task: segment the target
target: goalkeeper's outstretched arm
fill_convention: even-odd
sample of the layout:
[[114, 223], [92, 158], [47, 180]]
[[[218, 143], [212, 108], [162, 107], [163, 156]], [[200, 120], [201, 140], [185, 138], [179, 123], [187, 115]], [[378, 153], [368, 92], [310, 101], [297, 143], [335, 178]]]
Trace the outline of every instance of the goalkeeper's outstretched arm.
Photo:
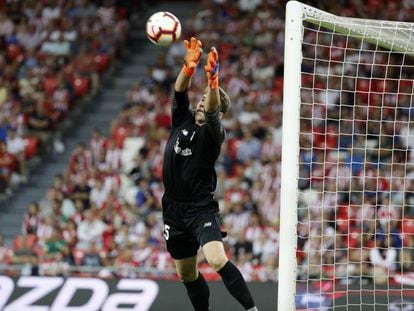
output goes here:
[[207, 65], [205, 66], [205, 70], [207, 78], [207, 83], [208, 83], [204, 105], [205, 105], [205, 118], [207, 126], [213, 140], [217, 145], [221, 145], [224, 139], [225, 133], [220, 121], [223, 115], [230, 107], [230, 99], [223, 89], [219, 88], [218, 82], [219, 68], [218, 54], [216, 49], [213, 46], [207, 56]]
[[175, 85], [175, 91], [180, 92], [186, 91], [191, 85], [191, 76], [186, 76], [188, 75], [184, 74], [183, 70], [181, 70], [176, 80]]
[[207, 61], [207, 65], [205, 66], [205, 70], [207, 78], [207, 82], [208, 84], [205, 103], [205, 112], [217, 112], [220, 106], [220, 98], [218, 82], [219, 68], [218, 54], [216, 48], [213, 46], [208, 54]]
[[182, 69], [179, 74], [175, 83], [175, 91], [180, 92], [186, 91], [191, 85], [191, 80], [202, 54], [202, 45], [201, 41], [193, 37], [189, 40], [191, 41], [184, 40], [184, 44], [186, 49], [186, 54], [184, 64]]

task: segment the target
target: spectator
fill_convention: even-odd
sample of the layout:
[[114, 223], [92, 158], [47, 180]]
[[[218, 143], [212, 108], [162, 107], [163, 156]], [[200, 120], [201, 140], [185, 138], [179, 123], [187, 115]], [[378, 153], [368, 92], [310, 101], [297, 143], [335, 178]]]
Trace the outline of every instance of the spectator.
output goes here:
[[13, 252], [13, 258], [12, 260], [13, 264], [17, 264], [26, 265], [25, 273], [29, 275], [38, 275], [39, 271], [38, 270], [38, 258], [37, 254], [35, 250], [36, 245], [32, 242], [29, 241], [29, 236], [25, 235], [21, 235], [19, 241], [19, 243], [14, 247]]
[[263, 261], [263, 265], [258, 267], [257, 272], [257, 278], [259, 281], [266, 282], [277, 282], [278, 270], [278, 258], [274, 257], [270, 258], [270, 256], [264, 263]]
[[105, 229], [105, 224], [93, 214], [93, 212], [88, 209], [85, 213], [85, 219], [78, 224], [77, 233], [79, 241], [78, 242], [77, 247], [81, 249], [86, 249], [90, 244], [90, 242], [94, 242], [97, 248], [102, 248], [102, 235]]
[[91, 152], [91, 161], [95, 166], [98, 162], [100, 154], [103, 152], [105, 144], [105, 139], [102, 134], [100, 129], [95, 129], [92, 133], [91, 138], [89, 144], [89, 148]]
[[104, 255], [102, 259], [104, 264], [104, 266], [114, 266], [117, 258], [118, 258], [119, 254], [119, 249], [117, 246], [117, 245], [114, 240], [111, 240], [109, 244], [104, 253]]
[[113, 140], [109, 140], [107, 144], [107, 146], [105, 160], [107, 167], [109, 167], [113, 170], [116, 170], [120, 169], [121, 165], [121, 149], [116, 146], [116, 142]]
[[269, 261], [269, 258], [276, 258], [278, 253], [278, 244], [268, 235], [266, 231], [262, 231], [258, 237], [254, 240], [253, 239], [252, 252], [253, 258], [257, 260], [258, 263], [264, 263]]
[[127, 244], [130, 239], [129, 238], [129, 229], [128, 225], [124, 224], [123, 224], [116, 234], [114, 238], [114, 242], [119, 246], [123, 246]]
[[137, 267], [137, 263], [133, 260], [132, 252], [130, 248], [131, 247], [127, 245], [123, 247], [122, 247], [119, 255], [115, 262], [115, 266], [117, 273], [116, 271], [117, 276], [122, 277], [132, 278], [137, 276], [136, 275], [135, 268]]
[[64, 243], [61, 248], [60, 253], [60, 257], [59, 261], [66, 267], [74, 266], [75, 264], [75, 260], [70, 247], [68, 244]]
[[223, 221], [225, 225], [229, 227], [231, 230], [235, 230], [236, 232], [234, 233], [241, 232], [247, 227], [249, 223], [250, 213], [244, 210], [242, 204], [239, 202], [232, 204], [232, 208], [230, 213], [224, 217]]
[[95, 204], [98, 208], [101, 208], [107, 198], [108, 194], [108, 189], [104, 187], [104, 183], [101, 179], [97, 179], [93, 188], [91, 189], [89, 198], [91, 202]]
[[15, 167], [15, 159], [13, 155], [7, 151], [7, 146], [5, 142], [4, 141], [0, 141], [0, 169], [1, 175], [3, 179], [7, 186], [11, 185], [10, 184], [11, 178], [16, 168]]
[[274, 225], [278, 223], [279, 217], [279, 203], [280, 201], [276, 191], [277, 190], [271, 189], [266, 197], [259, 206], [259, 209], [261, 214], [267, 225]]
[[49, 260], [57, 261], [61, 260], [61, 256], [62, 250], [64, 247], [66, 243], [59, 233], [55, 228], [52, 232], [51, 236], [45, 241], [44, 248], [46, 255], [45, 253], [46, 258], [51, 259]]
[[13, 255], [12, 250], [8, 248], [5, 244], [4, 238], [2, 234], [0, 234], [0, 264], [5, 264], [10, 263]]
[[72, 192], [70, 195], [71, 199], [76, 202], [78, 199], [81, 203], [82, 201], [83, 209], [88, 209], [89, 207], [90, 198], [91, 194], [91, 188], [88, 184], [87, 178], [85, 174], [81, 173], [78, 177], [78, 181], [76, 182]]
[[253, 246], [252, 242], [246, 239], [246, 237], [245, 232], [240, 231], [237, 237], [237, 241], [234, 245], [233, 248], [233, 252], [235, 260], [237, 261], [242, 257], [244, 258], [240, 261], [243, 262], [250, 261], [252, 257], [253, 247]]
[[82, 266], [93, 267], [101, 267], [102, 265], [102, 259], [98, 250], [95, 242], [91, 241], [82, 259], [82, 263], [81, 264]]
[[401, 268], [403, 272], [408, 272], [413, 271], [414, 265], [414, 236], [411, 234], [407, 234], [404, 238], [405, 245], [404, 246], [401, 250], [400, 255]]
[[11, 19], [8, 18], [6, 14], [1, 13], [0, 16], [0, 36], [8, 36], [12, 34], [15, 28], [13, 23]]
[[48, 142], [51, 137], [49, 132], [52, 128], [52, 120], [47, 114], [45, 110], [44, 103], [44, 99], [42, 95], [38, 95], [36, 99], [36, 103], [33, 111], [29, 114], [27, 123], [30, 134], [36, 137], [40, 140], [43, 145], [43, 147], [47, 147]]
[[[0, 116], [0, 141], [6, 141], [8, 133], [10, 129], [10, 125], [7, 121], [7, 118], [4, 116]], [[0, 96], [0, 102], [1, 100], [1, 95]], [[0, 88], [0, 92], [1, 94], [1, 89]]]
[[6, 143], [7, 143], [7, 150], [17, 161], [18, 166], [17, 170], [19, 174], [19, 176], [22, 181], [26, 181], [27, 180], [26, 176], [25, 153], [25, 143], [23, 139], [19, 136], [17, 134], [16, 130], [12, 128], [11, 127], [9, 131], [8, 131]]
[[42, 246], [48, 240], [52, 237], [53, 232], [55, 229], [55, 223], [56, 219], [55, 219], [53, 214], [51, 214], [51, 215], [45, 218], [39, 223], [36, 234], [39, 240], [39, 242]]
[[52, 94], [52, 99], [53, 103], [52, 106], [53, 112], [58, 116], [55, 118], [64, 118], [69, 110], [70, 100], [70, 94], [68, 90], [65, 85], [65, 80], [64, 82], [63, 77], [62, 77], [58, 79], [57, 87]]
[[250, 260], [251, 258], [248, 253], [240, 253], [236, 262], [238, 268], [239, 266], [240, 270], [247, 283], [253, 281], [254, 277], [254, 269], [252, 264]]
[[69, 245], [67, 246], [71, 248], [69, 249], [75, 248], [78, 240], [77, 234], [76, 225], [76, 224], [74, 220], [70, 218], [66, 224], [66, 227], [64, 228], [62, 232], [62, 236], [65, 242], [65, 245]]
[[76, 10], [74, 14], [76, 16], [82, 19], [86, 19], [95, 15], [97, 9], [94, 3], [90, 0], [81, 0], [80, 3], [79, 7]]
[[132, 251], [132, 255], [134, 262], [141, 266], [146, 267], [150, 266], [151, 262], [150, 263], [152, 248], [149, 242], [145, 236], [141, 236], [143, 237], [139, 237], [135, 245], [133, 246]]
[[85, 145], [83, 142], [79, 142], [76, 147], [71, 156], [69, 166], [69, 173], [72, 174], [82, 172], [84, 173], [89, 171], [91, 166], [91, 156], [89, 151], [85, 149]]
[[115, 12], [115, 8], [113, 5], [113, 1], [111, 0], [104, 0], [103, 6], [102, 6], [97, 10], [97, 14], [98, 16], [101, 20], [103, 24], [103, 25], [112, 26], [114, 22]]
[[47, 24], [49, 21], [50, 20], [56, 19], [60, 17], [61, 13], [61, 8], [57, 5], [57, 1], [51, 0], [50, 0], [46, 2], [46, 6], [43, 9], [41, 14], [42, 16], [43, 22]]
[[32, 202], [28, 207], [28, 209], [24, 216], [23, 223], [23, 234], [36, 234], [41, 220], [40, 212], [39, 211], [39, 207], [38, 203], [34, 202]]
[[247, 130], [243, 139], [240, 143], [237, 154], [237, 159], [243, 163], [245, 163], [250, 159], [259, 159], [261, 146], [260, 140], [254, 137], [251, 131]]
[[392, 247], [390, 238], [387, 234], [386, 239], [376, 238], [375, 245], [370, 251], [369, 256], [370, 262], [372, 266], [372, 274], [375, 284], [385, 284], [388, 282], [388, 278], [396, 269], [397, 252], [395, 248]]
[[255, 121], [260, 121], [260, 116], [259, 114], [251, 102], [249, 102], [244, 105], [244, 110], [243, 108], [239, 115], [239, 122], [243, 125], [248, 125], [254, 122]]
[[37, 31], [36, 26], [34, 23], [29, 23], [25, 25], [18, 31], [17, 36], [19, 42], [26, 50], [30, 51], [34, 51], [39, 46], [42, 41], [42, 39], [41, 34]]
[[68, 56], [68, 55], [70, 51], [70, 42], [66, 41], [62, 34], [58, 34], [58, 39], [56, 40], [53, 39], [53, 35], [52, 32], [49, 36], [49, 37], [48, 41], [44, 41], [41, 47], [41, 51], [47, 54], [50, 54], [60, 56]]

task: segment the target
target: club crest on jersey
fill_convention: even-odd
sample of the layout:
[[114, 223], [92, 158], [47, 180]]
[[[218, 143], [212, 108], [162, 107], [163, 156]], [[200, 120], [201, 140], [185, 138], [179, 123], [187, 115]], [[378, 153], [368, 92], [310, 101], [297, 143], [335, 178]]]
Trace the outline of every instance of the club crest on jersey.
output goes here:
[[185, 136], [187, 136], [189, 132], [185, 129], [183, 129], [182, 132], [184, 135]]
[[[176, 154], [179, 154], [183, 156], [188, 156], [192, 155], [192, 153], [191, 149], [187, 148], [183, 149], [179, 146], [179, 137], [178, 137], [174, 146], [174, 150]], [[188, 132], [187, 133], [188, 135]]]

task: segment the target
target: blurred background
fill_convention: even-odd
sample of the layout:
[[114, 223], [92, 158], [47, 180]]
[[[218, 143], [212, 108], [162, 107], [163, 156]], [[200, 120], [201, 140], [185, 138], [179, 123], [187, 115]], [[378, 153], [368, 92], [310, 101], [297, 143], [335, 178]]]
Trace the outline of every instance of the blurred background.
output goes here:
[[[224, 228], [230, 235], [225, 241], [228, 255], [238, 266], [247, 281], [273, 283], [277, 281], [280, 171], [285, 0], [205, 0], [201, 1], [67, 0], [0, 0], [0, 274], [16, 277], [23, 275], [58, 276], [95, 276], [105, 278], [126, 278], [147, 277], [158, 280], [177, 280], [172, 261], [165, 249], [160, 200], [164, 190], [161, 179], [163, 149], [169, 134], [172, 84], [182, 66], [185, 51], [181, 40], [165, 48], [158, 47], [145, 38], [145, 21], [154, 12], [168, 10], [180, 19], [183, 30], [182, 39], [195, 36], [203, 42], [205, 52], [214, 45], [218, 48], [221, 65], [220, 84], [232, 98], [232, 108], [223, 121], [227, 134], [217, 166], [218, 182], [216, 195], [220, 202]], [[323, 1], [303, 1], [337, 15], [390, 20], [410, 20], [414, 14], [412, 1], [347, 0]], [[196, 103], [206, 84], [203, 66], [203, 58], [189, 94], [192, 102]], [[200, 269], [208, 280], [218, 280], [218, 275], [207, 265], [200, 251]]]

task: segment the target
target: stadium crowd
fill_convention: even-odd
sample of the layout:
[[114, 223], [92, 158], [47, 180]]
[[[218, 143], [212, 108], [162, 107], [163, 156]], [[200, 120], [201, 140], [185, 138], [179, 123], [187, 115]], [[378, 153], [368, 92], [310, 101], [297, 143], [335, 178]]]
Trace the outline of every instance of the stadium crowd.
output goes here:
[[[145, 271], [155, 277], [173, 277], [171, 259], [165, 250], [160, 201], [163, 191], [161, 178], [163, 149], [167, 139], [170, 123], [171, 85], [182, 65], [184, 49], [181, 41], [159, 54], [156, 63], [148, 68], [145, 78], [134, 83], [127, 95], [123, 109], [112, 125], [110, 137], [104, 137], [97, 128], [88, 141], [80, 142], [73, 152], [67, 170], [56, 178], [44, 199], [29, 206], [23, 222], [23, 232], [11, 246], [4, 245], [0, 237], [0, 262], [17, 263], [30, 263], [40, 271], [31, 272], [49, 275], [69, 273], [69, 266], [87, 267], [83, 271], [98, 272], [100, 276], [136, 276]], [[218, 183], [215, 195], [220, 201], [224, 229], [230, 234], [225, 241], [229, 255], [237, 263], [247, 281], [275, 281], [277, 276], [283, 69], [284, 17], [283, 1], [273, 0], [239, 1], [210, 0], [202, 2], [188, 21], [182, 21], [186, 37], [196, 35], [206, 47], [216, 46], [220, 54], [220, 82], [232, 99], [232, 108], [223, 121], [227, 134], [217, 166]], [[336, 252], [312, 253], [321, 243], [320, 227], [310, 230], [312, 221], [308, 207], [300, 209], [298, 265], [308, 268], [307, 262], [320, 263], [320, 256], [328, 268], [350, 257], [345, 248], [338, 248], [339, 243], [353, 243], [352, 237], [361, 233], [348, 230], [362, 223], [350, 223], [349, 211], [361, 214], [366, 206], [374, 219], [380, 218], [384, 221], [366, 223], [371, 233], [379, 231], [390, 211], [385, 196], [380, 203], [377, 194], [392, 190], [400, 200], [405, 189], [392, 186], [380, 177], [376, 169], [364, 164], [373, 159], [364, 157], [352, 167], [353, 173], [359, 174], [363, 189], [354, 201], [345, 195], [349, 189], [344, 177], [335, 175], [319, 165], [321, 158], [332, 153], [317, 150], [345, 151], [344, 157], [349, 156], [351, 144], [346, 128], [359, 139], [355, 148], [369, 142], [362, 123], [359, 132], [352, 131], [352, 121], [346, 118], [351, 112], [344, 109], [341, 116], [351, 124], [326, 123], [327, 114], [321, 123], [303, 125], [301, 141], [301, 173], [300, 186], [306, 198], [315, 197], [309, 188], [331, 200], [325, 235], [339, 237], [322, 249], [337, 245]], [[51, 53], [54, 58], [39, 59], [26, 52], [22, 58], [29, 64], [40, 62], [45, 65], [43, 73], [55, 77], [53, 93], [65, 88], [66, 69], [75, 77], [87, 77], [92, 91], [99, 89], [99, 77], [94, 69], [87, 66], [90, 49], [82, 49], [82, 43], [69, 50], [66, 44], [73, 35], [84, 38], [99, 54], [102, 50], [112, 57], [125, 36], [118, 37], [125, 24], [120, 14], [115, 14], [110, 1], [98, 9], [85, 0], [86, 6], [76, 7], [76, 1], [65, 1], [65, 7], [50, 0], [37, 15], [36, 1], [26, 1], [27, 20], [54, 20], [53, 16], [67, 15], [63, 25], [52, 23], [40, 33], [36, 53]], [[414, 7], [405, 7], [409, 2], [391, 1], [387, 4], [380, 1], [344, 1], [317, 2], [317, 6], [333, 13], [385, 19], [407, 19]], [[387, 145], [381, 143], [385, 158], [394, 160], [392, 169], [399, 185], [404, 184], [405, 157], [399, 158], [387, 149], [396, 148], [392, 138]], [[130, 137], [140, 138], [143, 145], [130, 164], [123, 163], [123, 153]], [[195, 103], [205, 87], [204, 70], [197, 70], [189, 96]], [[391, 239], [377, 240], [401, 248], [401, 221], [391, 227]], [[373, 127], [371, 135], [376, 141], [389, 138], [397, 128], [390, 126], [383, 129], [380, 136]], [[371, 246], [379, 254], [364, 254], [367, 265], [383, 258], [379, 248]], [[203, 274], [210, 280], [218, 276], [204, 263], [200, 252]], [[35, 111], [45, 118], [51, 118], [56, 110], [44, 112], [41, 104], [35, 104]], [[48, 64], [62, 64], [59, 71], [48, 70]], [[14, 21], [0, 23], [0, 31], [8, 25], [14, 29]], [[42, 74], [28, 66], [26, 76]], [[304, 114], [309, 117], [319, 105], [312, 105]], [[95, 33], [81, 37], [83, 26]], [[316, 195], [315, 207], [325, 206], [320, 197]], [[363, 240], [370, 244], [373, 237], [366, 233]], [[393, 219], [401, 220], [402, 213], [396, 210]], [[321, 273], [317, 270], [307, 271], [303, 267], [302, 274]], [[46, 90], [37, 102], [42, 104], [47, 95]], [[410, 148], [401, 138], [399, 147]], [[355, 252], [362, 250], [362, 244], [355, 244]], [[337, 197], [334, 193], [338, 188], [342, 191]], [[412, 261], [406, 271], [413, 271]], [[412, 236], [406, 243], [414, 245]], [[69, 31], [66, 38], [61, 29]], [[380, 180], [382, 189], [375, 188]], [[34, 94], [31, 88], [25, 95]], [[60, 103], [57, 110], [62, 115]], [[397, 111], [403, 117], [405, 111]], [[350, 167], [349, 160], [344, 171]], [[343, 133], [343, 140], [337, 137]]]
[[[379, 284], [389, 284], [390, 277], [414, 271], [414, 221], [412, 193], [414, 182], [412, 116], [412, 96], [414, 89], [413, 59], [406, 59], [402, 53], [393, 53], [374, 45], [361, 44], [360, 40], [327, 32], [316, 33], [317, 28], [307, 24], [304, 39], [302, 74], [302, 94], [300, 141], [300, 153], [298, 249], [299, 279], [305, 283], [310, 279], [339, 279], [346, 283], [363, 281]], [[383, 16], [373, 12], [362, 16], [370, 18], [405, 21], [414, 8], [410, 2], [393, 2], [388, 4]], [[386, 8], [376, 1], [364, 1], [368, 8]], [[348, 7], [348, 15], [359, 12], [358, 7]], [[329, 47], [334, 40], [335, 47]]]
[[0, 1], [0, 167], [0, 193], [10, 192], [11, 186], [27, 180], [27, 161], [41, 150], [50, 151], [51, 141], [56, 140], [57, 151], [62, 151], [64, 147], [58, 139], [59, 126], [79, 100], [87, 94], [95, 94], [99, 88], [101, 75], [108, 69], [110, 63], [120, 56], [124, 48], [128, 26], [125, 9], [114, 5], [113, 1], [106, 1], [99, 7], [89, 0], [75, 1], [62, 1], [54, 0], [30, 1]]

